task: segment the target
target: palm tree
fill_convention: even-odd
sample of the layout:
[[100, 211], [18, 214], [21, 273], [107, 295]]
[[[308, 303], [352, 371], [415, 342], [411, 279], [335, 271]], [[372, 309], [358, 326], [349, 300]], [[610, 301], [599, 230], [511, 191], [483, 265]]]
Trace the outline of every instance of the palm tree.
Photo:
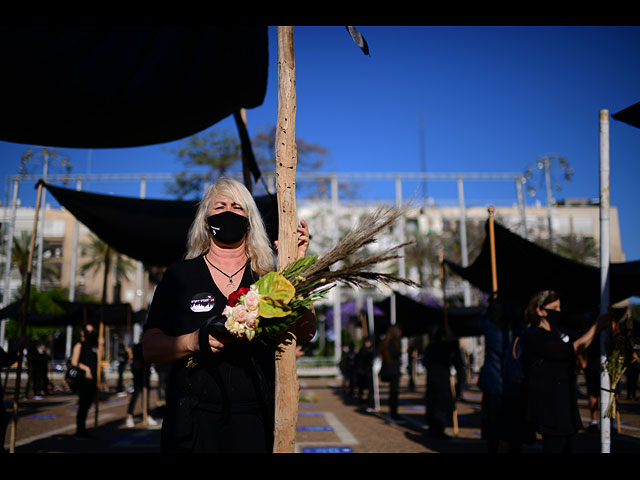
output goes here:
[[[29, 260], [29, 252], [31, 237], [31, 235], [26, 231], [21, 232], [19, 237], [14, 237], [11, 259], [18, 269], [21, 277], [22, 283], [24, 283], [27, 272]], [[42, 280], [53, 282], [59, 279], [58, 276], [58, 272], [52, 265], [45, 261], [42, 263]]]
[[[123, 280], [128, 280], [135, 269], [135, 265], [131, 260], [114, 250], [102, 240], [94, 235], [90, 235], [89, 242], [81, 244], [87, 254], [89, 259], [80, 266], [86, 271], [95, 273], [104, 272], [104, 268], [108, 266], [109, 271], [113, 271], [114, 285], [114, 294], [113, 303], [120, 303], [119, 292]], [[106, 293], [107, 292], [103, 292], [103, 297]]]

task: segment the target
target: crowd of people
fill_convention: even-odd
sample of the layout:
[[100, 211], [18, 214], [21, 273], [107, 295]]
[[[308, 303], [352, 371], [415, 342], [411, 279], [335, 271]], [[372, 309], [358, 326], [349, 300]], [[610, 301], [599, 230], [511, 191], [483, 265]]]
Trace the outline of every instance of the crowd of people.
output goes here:
[[[597, 431], [600, 417], [600, 333], [608, 327], [611, 337], [619, 340], [624, 351], [626, 383], [622, 380], [616, 385], [615, 394], [622, 395], [626, 386], [626, 399], [636, 399], [640, 360], [632, 331], [622, 331], [621, 323], [610, 313], [590, 316], [562, 312], [561, 298], [555, 291], [547, 290], [534, 294], [523, 312], [519, 310], [508, 300], [495, 296], [491, 297], [486, 312], [478, 319], [478, 326], [484, 340], [484, 360], [478, 376], [477, 386], [481, 392], [481, 435], [489, 453], [507, 452], [516, 453], [540, 439], [541, 450], [546, 453], [569, 453], [575, 451], [575, 436], [582, 430]], [[468, 375], [469, 367], [458, 340], [444, 323], [428, 335], [428, 343], [421, 352], [414, 347], [407, 349], [406, 371], [401, 371], [400, 329], [394, 325], [382, 336], [378, 348], [374, 350], [371, 338], [364, 338], [359, 349], [352, 342], [345, 348], [340, 366], [346, 393], [371, 412], [373, 405], [372, 395], [375, 376], [388, 387], [387, 421], [402, 422], [402, 416], [398, 415], [399, 381], [406, 372], [408, 377], [407, 391], [415, 390], [414, 374], [417, 356], [421, 356], [426, 375], [425, 388], [425, 423], [432, 438], [446, 438], [445, 429], [452, 424], [457, 401], [461, 401]], [[592, 418], [588, 425], [583, 425], [578, 408], [578, 377], [583, 374]], [[375, 369], [376, 358], [380, 359], [380, 367]]]

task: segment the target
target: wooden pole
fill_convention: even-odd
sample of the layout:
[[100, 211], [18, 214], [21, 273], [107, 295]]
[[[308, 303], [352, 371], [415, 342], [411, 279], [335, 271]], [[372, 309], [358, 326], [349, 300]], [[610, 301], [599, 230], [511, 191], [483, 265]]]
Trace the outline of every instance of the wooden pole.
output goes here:
[[96, 387], [95, 396], [95, 406], [94, 427], [97, 433], [99, 418], [99, 408], [100, 394], [102, 387], [102, 362], [104, 351], [104, 313], [107, 300], [107, 286], [110, 267], [110, 246], [106, 245], [104, 260], [104, 270], [103, 283], [102, 300], [100, 310], [100, 317], [98, 341], [98, 351]]
[[[32, 272], [33, 254], [37, 228], [43, 185], [40, 181], [38, 187], [32, 234], [29, 249], [27, 268], [24, 287], [24, 293], [20, 311], [21, 315], [21, 322], [22, 336], [26, 337], [27, 322], [29, 311], [30, 293]], [[21, 379], [22, 365], [22, 352], [19, 352], [14, 393], [13, 410], [10, 439], [10, 453], [15, 453], [15, 444], [16, 440]], [[5, 448], [1, 444], [0, 448]]]
[[492, 282], [492, 297], [495, 299], [497, 296], [498, 287], [497, 280], [497, 271], [496, 252], [495, 243], [494, 222], [495, 208], [492, 206], [488, 208], [489, 218], [489, 230], [490, 242], [491, 260]]
[[[296, 101], [296, 89], [293, 26], [279, 26], [277, 29], [279, 102], [276, 135], [276, 186], [279, 221], [278, 242], [278, 268], [281, 269], [297, 258], [297, 215], [295, 183], [297, 163], [297, 149], [295, 141]], [[295, 446], [295, 436], [297, 421], [299, 388], [296, 367], [296, 337], [293, 331], [289, 331], [278, 346], [276, 353], [276, 379], [274, 433], [274, 443], [273, 452], [278, 453], [293, 453]]]

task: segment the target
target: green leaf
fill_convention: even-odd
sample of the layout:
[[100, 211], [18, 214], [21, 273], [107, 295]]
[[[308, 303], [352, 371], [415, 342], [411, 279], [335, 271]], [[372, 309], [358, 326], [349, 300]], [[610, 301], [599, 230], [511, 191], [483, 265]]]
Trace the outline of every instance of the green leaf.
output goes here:
[[270, 298], [276, 301], [282, 302], [284, 304], [288, 304], [295, 294], [295, 287], [282, 275], [276, 272], [269, 272], [258, 280], [255, 285], [258, 287], [258, 291], [261, 296]]
[[271, 297], [266, 296], [261, 298], [258, 308], [258, 312], [259, 316], [263, 318], [284, 317], [290, 314], [292, 311], [291, 307], [284, 303], [278, 300]]

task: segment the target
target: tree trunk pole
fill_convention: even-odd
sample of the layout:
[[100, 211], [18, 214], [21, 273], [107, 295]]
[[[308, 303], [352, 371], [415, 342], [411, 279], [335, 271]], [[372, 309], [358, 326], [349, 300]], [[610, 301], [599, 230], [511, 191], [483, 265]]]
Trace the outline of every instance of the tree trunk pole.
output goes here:
[[[295, 141], [296, 101], [296, 89], [293, 32], [293, 26], [279, 26], [277, 30], [278, 58], [279, 103], [276, 136], [276, 185], [279, 221], [278, 242], [278, 270], [296, 259], [297, 249], [297, 215], [295, 183], [297, 163], [297, 149]], [[276, 387], [275, 398], [274, 443], [273, 452], [278, 453], [293, 453], [295, 446], [295, 436], [297, 420], [299, 387], [296, 368], [296, 335], [290, 330], [278, 346], [276, 354]]]
[[111, 261], [110, 254], [110, 246], [105, 244], [106, 248], [104, 258], [104, 270], [103, 283], [102, 298], [100, 310], [100, 318], [98, 332], [98, 360], [95, 396], [94, 423], [96, 434], [98, 430], [99, 420], [99, 409], [100, 397], [102, 386], [102, 362], [104, 354], [104, 327], [105, 307], [107, 303], [107, 287]]
[[489, 230], [490, 242], [491, 260], [492, 282], [492, 296], [494, 299], [497, 298], [497, 292], [498, 288], [497, 279], [497, 269], [496, 252], [495, 241], [494, 222], [495, 210], [493, 206], [488, 208], [489, 218]]
[[[30, 242], [26, 276], [24, 284], [24, 294], [20, 310], [21, 324], [21, 336], [26, 337], [27, 322], [29, 313], [30, 294], [32, 273], [33, 269], [33, 254], [37, 232], [37, 228], [41, 201], [43, 188], [43, 185], [40, 181], [38, 188], [32, 235]], [[19, 352], [13, 403], [13, 413], [10, 436], [10, 453], [15, 453], [15, 448], [19, 407], [19, 399], [21, 383], [21, 376], [23, 361], [23, 357], [22, 352]], [[0, 445], [0, 448], [4, 448], [4, 445]]]

